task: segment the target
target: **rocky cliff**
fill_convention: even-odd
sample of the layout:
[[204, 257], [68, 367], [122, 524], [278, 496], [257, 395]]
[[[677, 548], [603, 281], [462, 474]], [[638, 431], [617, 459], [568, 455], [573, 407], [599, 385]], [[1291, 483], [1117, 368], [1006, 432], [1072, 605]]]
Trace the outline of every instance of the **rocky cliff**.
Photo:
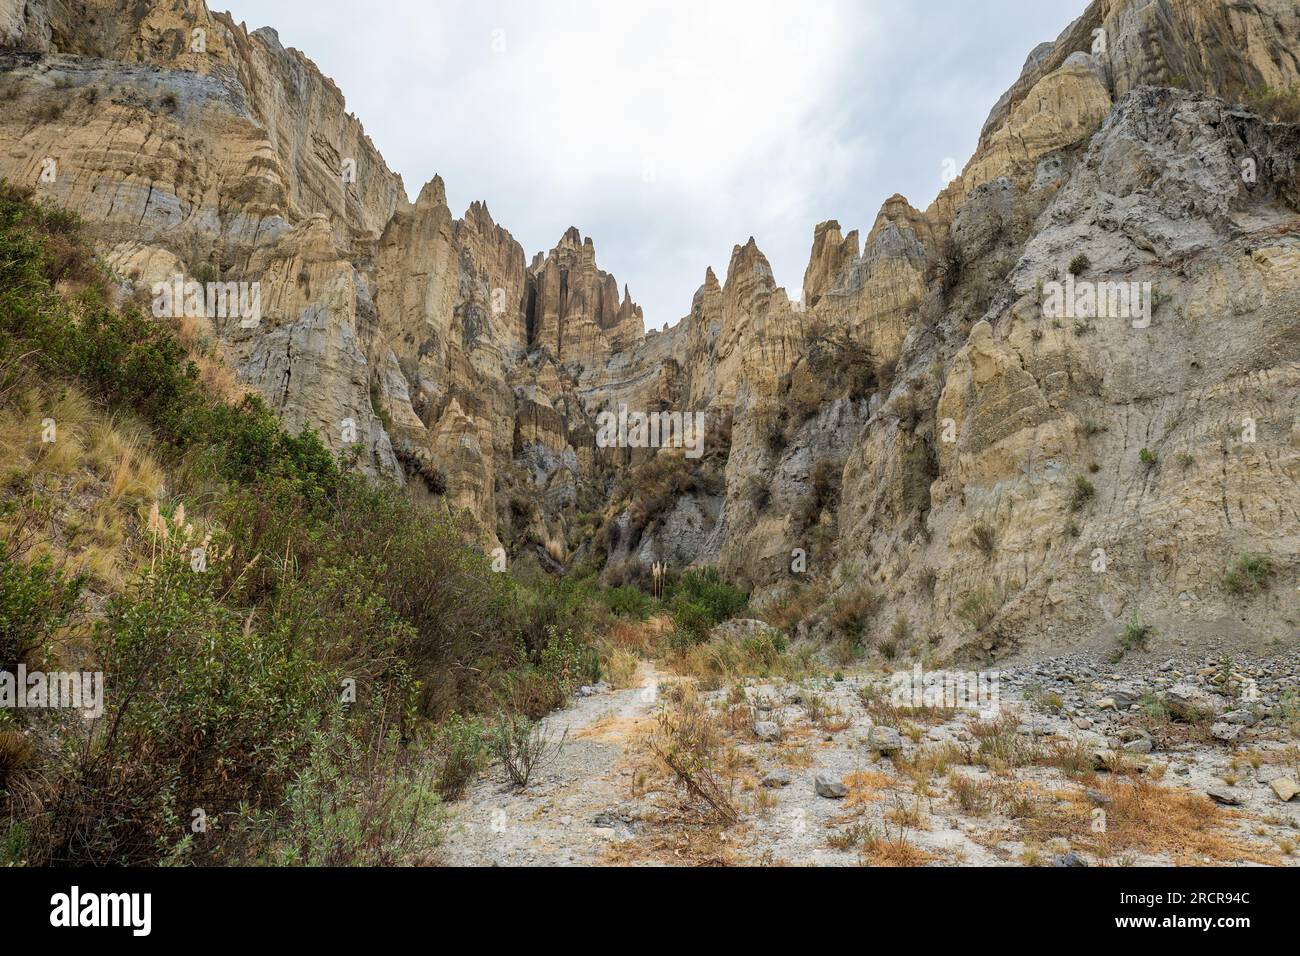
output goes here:
[[[480, 202], [456, 219], [436, 178], [411, 202], [332, 82], [267, 28], [251, 32], [196, 0], [0, 0], [0, 173], [83, 213], [107, 263], [136, 290], [175, 276], [260, 285], [260, 321], [207, 317], [206, 335], [246, 385], [260, 391], [292, 427], [316, 427], [335, 450], [359, 448], [358, 466], [474, 513], [483, 525], [483, 544], [552, 570], [595, 569], [618, 581], [639, 576], [651, 561], [714, 563], [759, 588], [761, 602], [798, 609], [796, 627], [874, 642], [907, 640], [945, 655], [1111, 640], [1131, 620], [1151, 625], [1161, 640], [1193, 642], [1209, 632], [1247, 644], [1295, 640], [1300, 607], [1292, 582], [1300, 549], [1300, 130], [1278, 106], [1300, 80], [1300, 14], [1290, 0], [1097, 0], [1056, 40], [1032, 50], [1020, 78], [993, 108], [971, 161], [926, 211], [892, 196], [864, 236], [830, 221], [815, 228], [803, 290], [781, 290], [753, 239], [735, 247], [723, 281], [709, 269], [687, 315], [668, 332], [645, 334], [642, 312], [575, 227], [532, 260]], [[702, 448], [599, 447], [602, 412], [705, 412]], [[1225, 572], [1246, 553], [1270, 568], [1256, 588], [1225, 587]]]

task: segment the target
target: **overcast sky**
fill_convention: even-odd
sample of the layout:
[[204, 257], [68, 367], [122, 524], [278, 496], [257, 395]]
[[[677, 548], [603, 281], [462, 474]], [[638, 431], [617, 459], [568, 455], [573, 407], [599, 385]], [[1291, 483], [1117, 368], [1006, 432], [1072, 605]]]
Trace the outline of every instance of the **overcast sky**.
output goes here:
[[884, 200], [897, 191], [924, 209], [941, 189], [944, 159], [965, 165], [992, 104], [1015, 80], [1032, 46], [1058, 35], [1087, 6], [1084, 0], [383, 0], [208, 0], [214, 10], [226, 6], [251, 29], [275, 26], [284, 45], [301, 49], [334, 79], [391, 167], [402, 175], [412, 200], [435, 173], [443, 175], [454, 214], [480, 199], [531, 255], [551, 249], [571, 224], [594, 239], [599, 265], [630, 287], [651, 329], [675, 323], [686, 313], [708, 265], [724, 276], [732, 248], [752, 235], [771, 261], [778, 281], [798, 297], [816, 223], [830, 218], [866, 234]]

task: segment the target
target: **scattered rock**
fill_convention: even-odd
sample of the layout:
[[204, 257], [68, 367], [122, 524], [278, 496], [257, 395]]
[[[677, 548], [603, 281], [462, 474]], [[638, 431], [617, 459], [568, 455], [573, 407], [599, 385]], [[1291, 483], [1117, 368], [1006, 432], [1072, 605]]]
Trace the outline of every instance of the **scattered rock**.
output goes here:
[[766, 774], [761, 781], [761, 785], [766, 788], [773, 789], [783, 788], [790, 785], [793, 781], [793, 777], [789, 772], [779, 769], [775, 769]]
[[1087, 867], [1088, 863], [1077, 853], [1070, 851], [1070, 852], [1057, 856], [1053, 860], [1052, 865], [1055, 867]]
[[1300, 786], [1292, 779], [1285, 777], [1279, 777], [1271, 782], [1270, 787], [1279, 799], [1285, 802], [1289, 802], [1294, 799], [1300, 792]]
[[841, 780], [827, 775], [819, 774], [815, 778], [815, 791], [818, 796], [829, 799], [842, 799], [847, 796], [848, 790]]
[[754, 733], [759, 740], [770, 742], [780, 739], [780, 729], [776, 723], [771, 721], [759, 721], [754, 726]]
[[1227, 787], [1213, 787], [1206, 791], [1207, 795], [1217, 803], [1222, 805], [1236, 807], [1242, 805], [1243, 801], [1241, 796], [1237, 791]]
[[1232, 743], [1236, 742], [1242, 730], [1241, 726], [1221, 722], [1213, 725], [1211, 732], [1212, 737], [1223, 742]]
[[1108, 772], [1119, 763], [1119, 755], [1110, 749], [1096, 748], [1091, 753], [1094, 770]]
[[899, 732], [895, 729], [882, 726], [874, 726], [868, 731], [867, 746], [883, 754], [892, 754], [902, 749], [903, 743]]

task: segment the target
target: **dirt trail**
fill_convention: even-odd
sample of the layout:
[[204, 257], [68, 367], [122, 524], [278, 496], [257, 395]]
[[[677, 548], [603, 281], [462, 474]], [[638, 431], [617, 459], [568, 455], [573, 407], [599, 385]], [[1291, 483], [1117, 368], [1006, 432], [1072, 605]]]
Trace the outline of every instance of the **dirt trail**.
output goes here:
[[543, 723], [555, 739], [568, 733], [559, 755], [543, 767], [523, 792], [513, 787], [499, 766], [493, 766], [470, 787], [465, 799], [449, 806], [448, 835], [443, 848], [445, 862], [454, 866], [585, 866], [606, 863], [608, 845], [631, 834], [627, 821], [634, 809], [632, 756], [637, 742], [653, 727], [658, 706], [655, 691], [661, 676], [652, 664], [644, 662], [638, 672], [635, 688], [574, 698], [569, 707], [548, 717]]

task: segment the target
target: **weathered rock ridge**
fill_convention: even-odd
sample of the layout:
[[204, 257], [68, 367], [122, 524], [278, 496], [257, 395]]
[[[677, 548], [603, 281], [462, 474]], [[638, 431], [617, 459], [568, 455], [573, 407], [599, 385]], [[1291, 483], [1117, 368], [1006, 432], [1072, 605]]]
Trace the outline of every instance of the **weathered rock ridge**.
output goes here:
[[[968, 165], [924, 212], [894, 195], [864, 235], [829, 221], [816, 227], [802, 290], [780, 289], [754, 239], [735, 247], [723, 281], [709, 268], [685, 318], [666, 332], [649, 334], [628, 289], [598, 267], [594, 243], [575, 228], [533, 260], [481, 202], [456, 219], [437, 177], [411, 202], [332, 82], [270, 29], [252, 31], [195, 0], [0, 0], [0, 173], [82, 213], [111, 268], [141, 290], [177, 274], [261, 283], [261, 323], [213, 317], [208, 332], [242, 382], [263, 394], [291, 428], [315, 427], [335, 450], [360, 447], [359, 466], [478, 516], [485, 546], [556, 571], [581, 567], [634, 579], [649, 562], [712, 563], [760, 588], [762, 600], [802, 607], [799, 625], [870, 643], [890, 632], [945, 654], [1108, 640], [1135, 618], [1170, 640], [1296, 641], [1300, 604], [1291, 585], [1300, 549], [1300, 129], [1235, 104], [1300, 83], [1300, 11], [1287, 0], [1097, 0], [1054, 42], [1040, 45], [990, 115]], [[597, 447], [600, 414], [704, 411], [708, 435], [698, 458], [681, 448]], [[1049, 315], [1046, 289], [1067, 281], [1147, 289], [1148, 322], [1105, 314]], [[1223, 587], [1225, 570], [1244, 553], [1266, 557], [1275, 585], [1236, 595]]]

